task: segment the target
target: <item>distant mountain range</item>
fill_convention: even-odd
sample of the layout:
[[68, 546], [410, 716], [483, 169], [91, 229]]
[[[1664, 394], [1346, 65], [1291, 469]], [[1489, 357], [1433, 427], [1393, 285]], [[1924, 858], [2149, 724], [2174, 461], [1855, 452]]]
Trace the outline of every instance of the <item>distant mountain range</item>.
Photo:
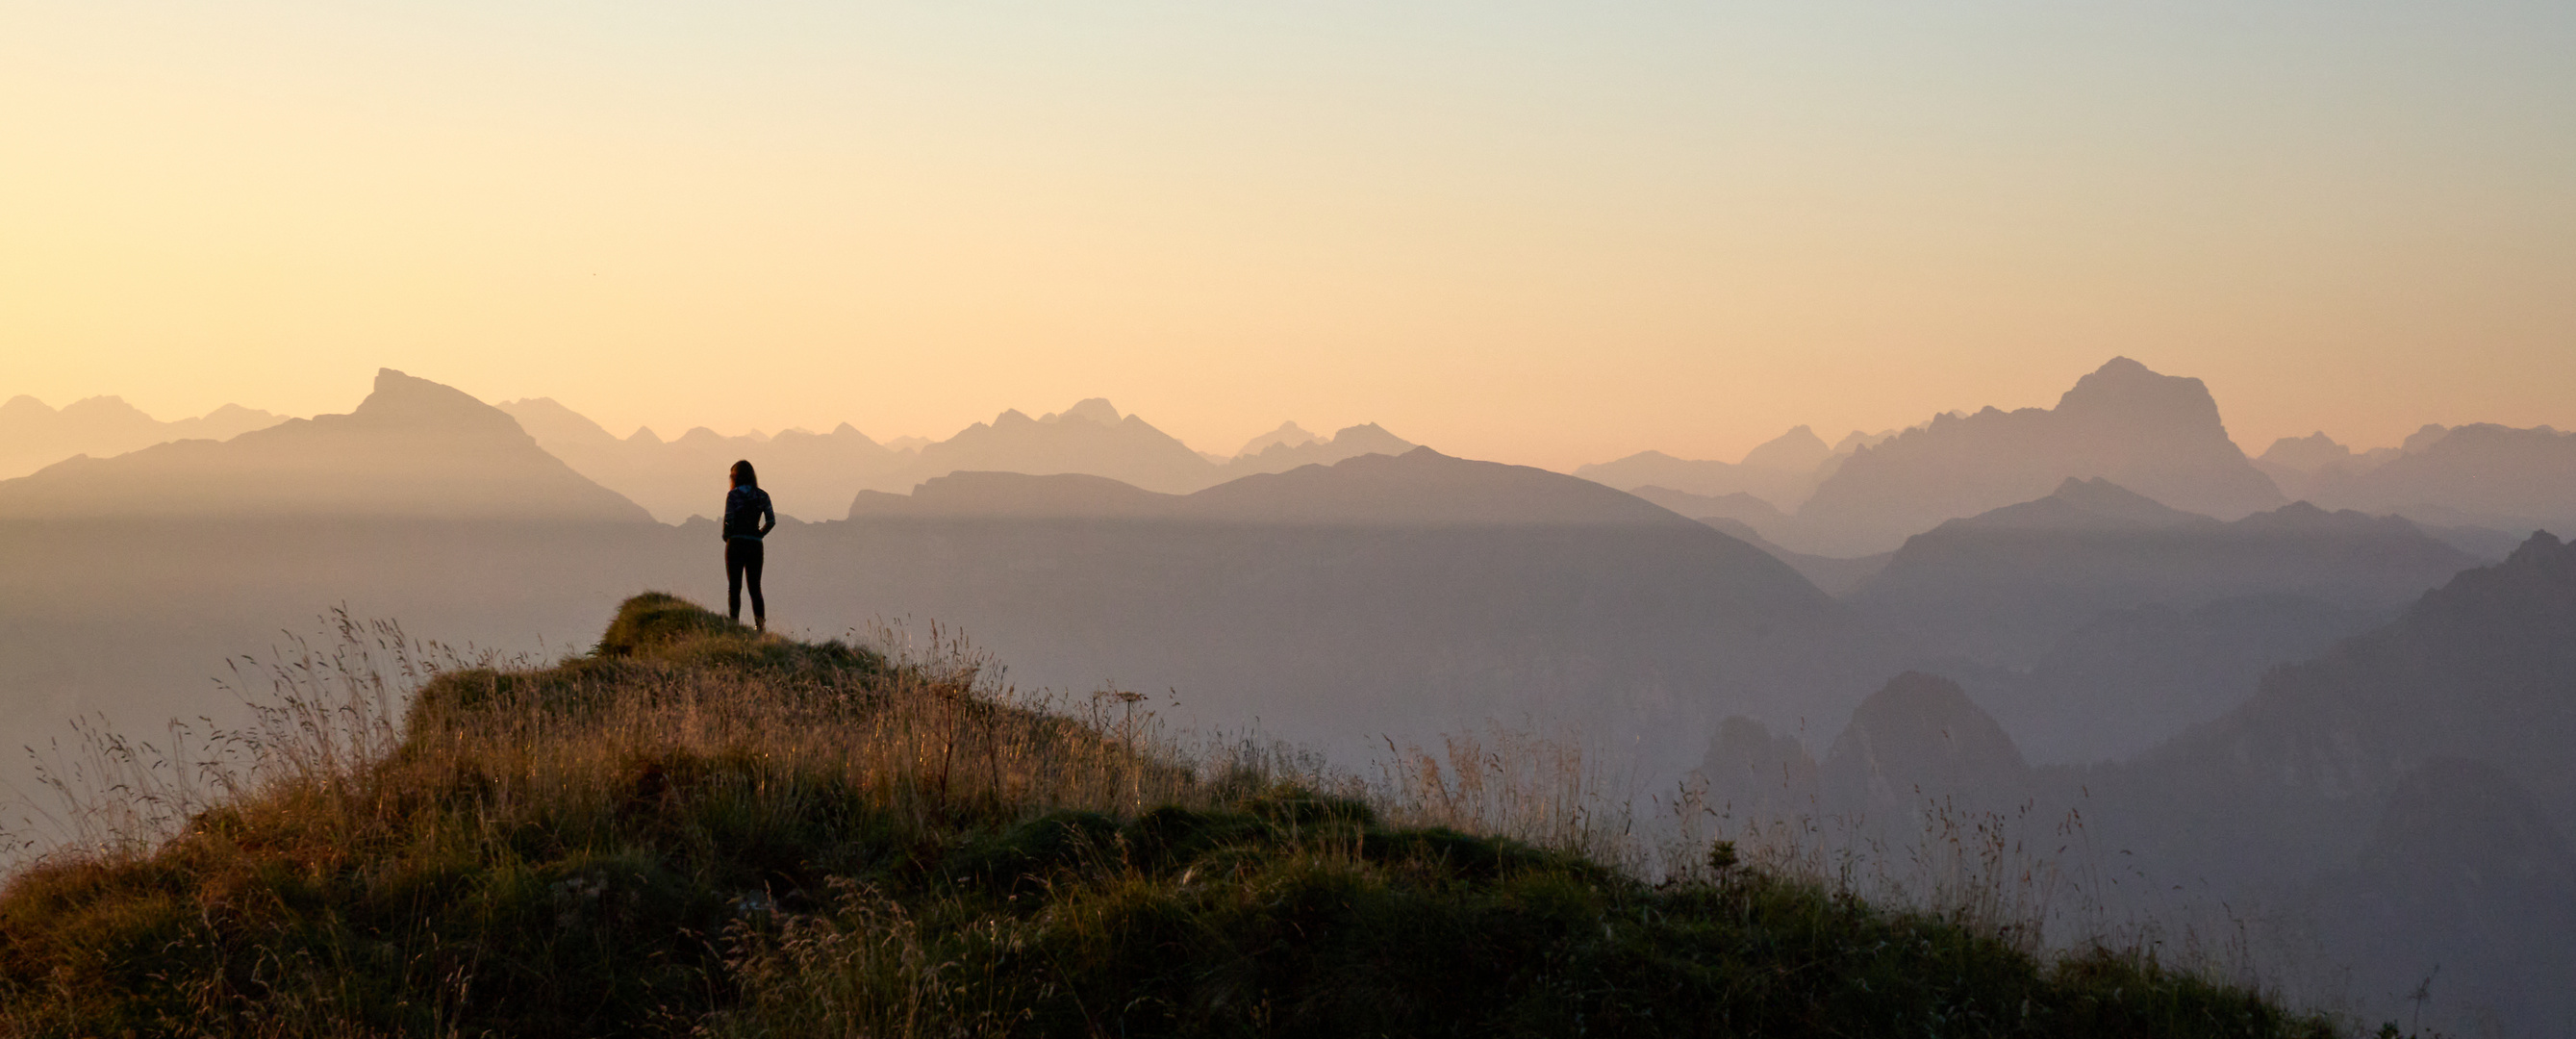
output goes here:
[[845, 423], [824, 434], [789, 429], [774, 436], [723, 436], [699, 426], [667, 442], [645, 428], [620, 439], [591, 420], [548, 398], [529, 398], [494, 405], [511, 416], [545, 449], [585, 476], [635, 501], [663, 523], [678, 523], [691, 516], [720, 513], [730, 465], [737, 460], [752, 459], [783, 514], [815, 519], [836, 515], [855, 491], [914, 461], [915, 453], [889, 450]]
[[1958, 684], [1930, 674], [1902, 674], [1861, 702], [1818, 760], [1802, 741], [1749, 717], [1718, 725], [1692, 780], [1734, 824], [1797, 819], [1815, 841], [1816, 826], [1843, 827], [1919, 866], [1961, 853], [1953, 838], [2055, 845], [2032, 860], [2037, 867], [2094, 870], [2090, 896], [2170, 921], [2197, 911], [2247, 945], [2310, 961], [2272, 965], [2328, 978], [2296, 998], [2329, 1000], [2365, 1021], [2404, 1019], [2446, 1034], [2546, 1034], [2576, 1013], [2576, 856], [2576, 762], [2564, 750], [2576, 737], [2576, 546], [2537, 533], [2502, 563], [2464, 570], [2385, 624], [2263, 673], [2248, 700], [2128, 761], [2077, 767], [2029, 765], [2005, 728]]
[[2576, 531], [2576, 432], [2561, 432], [2546, 426], [2521, 430], [2489, 423], [2455, 427], [2425, 426], [2398, 448], [2355, 453], [2321, 434], [2278, 441], [2256, 461], [2285, 489], [2322, 506], [2404, 515], [2435, 526], [2469, 526], [2521, 532], [2536, 528]]
[[[850, 430], [756, 438], [616, 436], [546, 400], [498, 407], [389, 369], [352, 412], [58, 463], [0, 485], [0, 740], [38, 746], [71, 713], [108, 710], [132, 731], [232, 709], [204, 680], [227, 659], [272, 645], [329, 604], [408, 621], [415, 633], [553, 655], [583, 647], [621, 596], [653, 587], [722, 600], [714, 523], [658, 524], [615, 484], [648, 489], [669, 509], [712, 512], [724, 464], [748, 456], [763, 467], [786, 509], [847, 518], [782, 524], [770, 540], [771, 619], [828, 634], [901, 617], [965, 631], [1011, 666], [1008, 682], [1078, 696], [1108, 686], [1151, 694], [1161, 718], [1229, 738], [1257, 731], [1357, 761], [1387, 744], [1499, 724], [1576, 735], [1653, 788], [1689, 772], [1737, 808], [1846, 813], [1920, 831], [1931, 799], [2051, 820], [2081, 811], [2091, 840], [2153, 878], [2181, 878], [2243, 904], [2322, 907], [2342, 926], [2304, 932], [2357, 961], [2361, 979], [2421, 977], [2433, 955], [2502, 1021], [2554, 1021], [2571, 1009], [2543, 984], [2571, 955], [2558, 914], [2576, 816], [2576, 548], [2533, 534], [2493, 566], [2474, 547], [2493, 534], [2278, 501], [2222, 519], [2102, 473], [2059, 472], [2037, 492], [1945, 516], [2074, 458], [2208, 496], [2265, 475], [2207, 442], [2220, 430], [2199, 386], [2114, 362], [2053, 409], [1953, 418], [1820, 463], [1817, 497], [1787, 514], [1745, 491], [1619, 489], [1543, 470], [1449, 457], [1362, 425], [1323, 440], [1286, 425], [1219, 464], [1098, 400], [1034, 419], [1011, 412], [943, 442], [891, 449]], [[2548, 509], [2560, 433], [2466, 428], [2432, 434], [2347, 485], [2440, 490], [2461, 473], [2542, 474], [2543, 491], [2464, 484], [2478, 508]], [[1963, 489], [1910, 514], [1937, 518], [1880, 559], [1823, 558], [1783, 547], [1842, 480], [1864, 505], [1949, 472]], [[2179, 461], [2082, 447], [2103, 430], [2177, 447]], [[2268, 466], [2332, 455], [2314, 442], [2266, 454]]]
[[[1624, 490], [1649, 487], [1698, 496], [1716, 498], [1742, 496], [1758, 500], [1773, 509], [1795, 509], [1815, 487], [1820, 467], [1841, 457], [1807, 426], [1801, 425], [1751, 450], [1740, 462], [1688, 460], [1649, 450], [1609, 462], [1578, 467], [1574, 475]], [[1846, 437], [1846, 443], [1854, 447], [1861, 441]]]
[[1822, 483], [1797, 513], [1799, 547], [1842, 555], [1884, 550], [1947, 519], [1969, 516], [2047, 494], [2067, 478], [2103, 478], [2174, 508], [2230, 519], [2277, 506], [2286, 500], [2227, 436], [2215, 403], [2200, 380], [2160, 375], [2127, 358], [2116, 358], [2077, 382], [2052, 409], [1990, 409], [1962, 417], [1942, 416], [1879, 445], [1859, 450]]
[[349, 414], [289, 420], [223, 441], [182, 439], [110, 458], [75, 457], [16, 480], [0, 481], [0, 518], [35, 519], [124, 517], [179, 518], [344, 517], [615, 522], [648, 522], [646, 511], [576, 472], [544, 450], [507, 415], [451, 388], [386, 368], [378, 373], [372, 393]]
[[2366, 1011], [2397, 1012], [2417, 983], [2428, 978], [2446, 1030], [2542, 1034], [2576, 1015], [2576, 989], [2561, 983], [2576, 967], [2576, 885], [2566, 844], [2576, 827], [2576, 676], [2576, 546], [2536, 533], [2505, 562], [2464, 572], [2412, 604], [2398, 619], [2301, 664], [2273, 670], [2244, 704], [2128, 765], [2089, 769], [2077, 777], [2095, 796], [2096, 839], [2130, 849], [2168, 874], [2205, 878], [2218, 889], [2266, 893], [2277, 902], [2338, 911], [2316, 920], [2329, 949], [2358, 962]]
[[[952, 472], [920, 480], [911, 494], [853, 491], [846, 521], [785, 523], [772, 537], [769, 595], [773, 620], [859, 628], [876, 616], [934, 618], [1006, 653], [1021, 681], [1080, 692], [1102, 684], [1182, 694], [1188, 719], [1265, 731], [1360, 756], [1390, 735], [1427, 740], [1492, 719], [1562, 721], [1622, 747], [1640, 767], [1678, 772], [1716, 719], [1735, 712], [1775, 720], [1841, 714], [1899, 657], [1788, 566], [1745, 543], [1632, 496], [1545, 470], [1451, 458], [1422, 447], [1296, 466], [1297, 459], [1402, 442], [1360, 426], [1326, 441], [1278, 442], [1228, 465], [1259, 471], [1179, 496], [1082, 473]], [[540, 448], [527, 425], [613, 453], [624, 443], [533, 402], [516, 402], [519, 419], [449, 388], [386, 370], [358, 408], [215, 442], [172, 443], [110, 459], [70, 461], [0, 485], [10, 623], [0, 635], [0, 680], [33, 719], [108, 702], [172, 704], [163, 692], [337, 600], [484, 636], [511, 628], [566, 637], [597, 625], [569, 596], [614, 603], [615, 593], [662, 585], [721, 600], [713, 523], [666, 526]], [[1007, 419], [930, 456], [945, 465], [1006, 460], [1009, 445], [1120, 445], [1160, 434], [1101, 405], [1048, 419]], [[136, 629], [163, 632], [152, 653], [84, 664]], [[710, 485], [740, 442], [701, 447]], [[813, 448], [865, 451], [853, 432], [806, 439]], [[782, 479], [798, 474], [786, 456], [753, 455]]]
[[2301, 499], [2327, 509], [2405, 515], [2442, 539], [2476, 555], [2499, 557], [2532, 528], [2576, 529], [2576, 433], [2485, 425], [2425, 427], [2399, 447], [2356, 453], [2321, 433], [2278, 441], [2259, 458], [2249, 460], [2228, 436], [2214, 400], [2199, 380], [2161, 375], [2127, 358], [2115, 358], [2079, 380], [2053, 408], [1942, 414], [1903, 432], [1848, 436], [1829, 449], [1804, 426], [1758, 448], [1741, 463], [1684, 460], [1654, 451], [1578, 468], [1577, 475], [1639, 494], [1695, 518], [1724, 517], [1753, 528], [1772, 544], [1809, 556], [1850, 559], [1891, 550], [1908, 538], [1946, 522], [2038, 497], [2065, 479], [2105, 479], [2179, 510], [2230, 520]]
[[1260, 718], [1264, 729], [1343, 752], [1363, 753], [1375, 732], [1416, 739], [1487, 719], [1579, 724], [1649, 771], [1685, 768], [1707, 728], [1729, 712], [1776, 720], [1840, 714], [1898, 657], [1786, 565], [1750, 546], [1626, 494], [1542, 470], [1457, 459], [1420, 448], [1240, 479], [1188, 495], [1161, 495], [1093, 476], [960, 473], [929, 480], [912, 495], [860, 493], [849, 521], [799, 528], [795, 543], [847, 578], [824, 587], [836, 614], [899, 610], [961, 622], [1051, 683], [1083, 688], [1107, 681], [1179, 688], [1194, 718]]
[[164, 422], [152, 417], [115, 396], [85, 398], [57, 410], [32, 397], [20, 395], [0, 404], [0, 479], [14, 478], [78, 454], [104, 458], [165, 442], [188, 439], [222, 440], [283, 421], [285, 417], [229, 404], [200, 417]]
[[898, 449], [878, 444], [845, 423], [825, 435], [791, 429], [773, 436], [722, 436], [700, 426], [669, 442], [642, 428], [622, 439], [549, 398], [500, 403], [549, 450], [586, 475], [634, 499], [667, 524], [710, 513], [720, 505], [726, 469], [735, 459], [752, 460], [783, 513], [811, 520], [838, 518], [860, 491], [903, 493], [925, 481], [959, 472], [1009, 472], [1033, 475], [1086, 474], [1164, 493], [1187, 493], [1246, 475], [1335, 462], [1362, 454], [1398, 454], [1415, 446], [1371, 423], [1347, 428], [1330, 437], [1315, 437], [1290, 423], [1247, 444], [1244, 453], [1214, 461], [1135, 416], [1120, 414], [1105, 398], [1086, 399], [1063, 411], [1033, 418], [1013, 409], [986, 423], [976, 423], [948, 439]]
[[2292, 595], [2365, 611], [2400, 605], [2481, 560], [2432, 537], [2405, 519], [2330, 512], [2300, 502], [2228, 522], [2169, 508], [2103, 479], [2069, 480], [2045, 497], [1950, 521], [1907, 540], [1883, 568], [1846, 597], [1865, 614], [1903, 631], [1937, 652], [2004, 666], [2025, 666], [2103, 612], [2154, 603], [2186, 610], [2224, 599], [2261, 595]]
[[2333, 641], [2379, 624], [2405, 603], [2483, 560], [2436, 538], [2404, 518], [2330, 513], [2300, 502], [2230, 522], [2169, 508], [2103, 479], [2068, 480], [2049, 496], [1946, 522], [1914, 537], [1842, 598], [1863, 616], [1928, 653], [1920, 668], [1960, 681], [2039, 762], [2079, 762], [2125, 758], [2241, 702], [2265, 669], [2319, 653]]

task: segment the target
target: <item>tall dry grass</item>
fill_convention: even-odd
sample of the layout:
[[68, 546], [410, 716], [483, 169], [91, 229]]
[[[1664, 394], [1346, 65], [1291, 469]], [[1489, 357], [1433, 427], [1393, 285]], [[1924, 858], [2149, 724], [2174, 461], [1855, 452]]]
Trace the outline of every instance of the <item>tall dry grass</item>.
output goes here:
[[[716, 1035], [998, 1035], [1025, 1032], [1047, 1006], [1101, 1035], [1122, 1011], [1083, 1003], [1085, 985], [1149, 970], [1164, 952], [1115, 946], [1140, 915], [1204, 913], [1262, 931], [1274, 908], [1427, 882], [1435, 892], [1510, 875], [1499, 863], [1544, 864], [1534, 885], [1443, 907], [1442, 927], [1537, 906], [1581, 920], [1633, 900], [1631, 934], [1652, 934], [1659, 890], [1696, 911], [1763, 912], [1826, 955], [1864, 964], [1887, 955], [1888, 935], [1936, 933], [1963, 949], [2042, 950], [2062, 883], [1999, 826], [1955, 828], [1899, 875], [1881, 849], [1826, 844], [1818, 831], [1735, 830], [1691, 788], [1647, 796], [1580, 740], [1490, 729], [1429, 748], [1393, 745], [1372, 774], [1341, 771], [1277, 742], [1173, 733], [1137, 693], [1025, 691], [954, 630], [883, 627], [817, 645], [752, 634], [674, 599], [631, 600], [593, 654], [544, 663], [451, 649], [335, 613], [328, 635], [236, 671], [236, 690], [256, 690], [243, 725], [182, 728], [164, 745], [124, 741], [97, 727], [48, 782], [57, 803], [18, 839], [53, 842], [13, 876], [2, 904], [0, 1022], [11, 1032], [72, 1034], [109, 1020], [215, 1021], [235, 1035], [354, 1035], [352, 1021], [398, 1022], [401, 1033], [454, 1034], [491, 1022], [492, 1008], [535, 1005], [557, 1014], [531, 1029], [574, 1033], [612, 1004], [662, 1006], [661, 1030]], [[1180, 987], [1206, 1005], [1260, 1018], [1233, 974], [1257, 954], [1209, 932], [1183, 930], [1213, 958]], [[156, 935], [171, 983], [145, 998], [105, 983], [116, 967], [88, 950], [136, 932]], [[1150, 861], [1164, 831], [1241, 835], [1246, 852], [1208, 851], [1175, 873]], [[685, 936], [666, 958], [637, 965], [616, 944], [638, 934]], [[1933, 914], [1945, 932], [1864, 905], [1871, 896]], [[133, 891], [192, 890], [196, 920]], [[1420, 927], [1418, 907], [1354, 927]]]

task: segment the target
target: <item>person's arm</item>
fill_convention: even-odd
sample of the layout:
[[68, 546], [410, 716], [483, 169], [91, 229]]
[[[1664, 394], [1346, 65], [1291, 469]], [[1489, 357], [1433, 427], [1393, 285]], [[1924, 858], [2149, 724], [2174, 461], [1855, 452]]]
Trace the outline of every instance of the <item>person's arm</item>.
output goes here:
[[775, 527], [777, 522], [772, 501], [764, 491], [760, 500], [760, 506], [763, 523], [759, 530], [759, 536], [763, 538]]

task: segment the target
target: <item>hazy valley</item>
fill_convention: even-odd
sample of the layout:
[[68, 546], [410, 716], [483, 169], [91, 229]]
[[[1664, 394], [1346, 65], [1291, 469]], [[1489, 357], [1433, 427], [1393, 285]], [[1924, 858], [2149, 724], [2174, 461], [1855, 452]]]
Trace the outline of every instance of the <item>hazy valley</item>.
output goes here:
[[[9, 742], [45, 748], [93, 711], [127, 732], [237, 712], [224, 662], [285, 645], [334, 604], [435, 639], [555, 656], [591, 650], [621, 599], [655, 589], [722, 602], [715, 523], [725, 465], [749, 458], [785, 516], [768, 541], [770, 614], [779, 628], [828, 639], [892, 620], [924, 638], [933, 621], [994, 653], [1018, 688], [1135, 691], [1168, 724], [1287, 741], [1351, 767], [1495, 725], [1578, 743], [1639, 797], [1703, 797], [1734, 825], [1829, 817], [1898, 841], [1919, 835], [1928, 804], [2032, 820], [2082, 815], [2090, 843], [2154, 888], [2185, 884], [2203, 901], [2271, 907], [2261, 926], [2353, 968], [2343, 1000], [2388, 1015], [2438, 965], [2445, 1027], [2526, 1033], [2576, 1012], [2557, 979], [2576, 969], [2575, 769], [2560, 751], [2576, 733], [2576, 550], [2534, 530], [2576, 531], [2576, 434], [2492, 426], [2429, 427], [2399, 448], [2356, 454], [2321, 436], [2239, 451], [2205, 387], [2119, 359], [2082, 378], [2054, 408], [1941, 415], [1909, 429], [1828, 440], [1801, 426], [1732, 463], [1648, 453], [1563, 473], [1453, 457], [1367, 424], [1319, 437], [1289, 423], [1225, 457], [1204, 454], [1096, 398], [1035, 419], [1012, 410], [939, 441], [880, 443], [857, 431], [619, 436], [543, 397], [492, 405], [390, 369], [349, 413], [288, 420], [237, 408], [166, 424], [100, 404], [0, 408], [0, 458], [32, 460], [0, 489], [0, 688]], [[2140, 897], [2139, 912], [2189, 912], [2179, 900]]]

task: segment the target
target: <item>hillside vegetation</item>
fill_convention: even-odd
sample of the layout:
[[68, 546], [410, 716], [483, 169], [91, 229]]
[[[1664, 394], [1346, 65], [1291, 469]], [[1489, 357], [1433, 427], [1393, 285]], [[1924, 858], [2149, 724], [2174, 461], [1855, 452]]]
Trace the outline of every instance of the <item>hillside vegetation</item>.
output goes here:
[[2111, 951], [2042, 959], [1979, 926], [1891, 910], [1741, 864], [1721, 845], [1693, 875], [1650, 884], [1565, 850], [1415, 823], [1397, 808], [1243, 761], [1193, 760], [1147, 738], [1115, 695], [1075, 713], [1035, 710], [998, 693], [968, 655], [894, 661], [872, 650], [759, 635], [668, 595], [628, 600], [593, 652], [546, 667], [449, 669], [426, 682], [396, 721], [351, 698], [272, 707], [303, 743], [265, 747], [260, 774], [164, 837], [57, 854], [14, 875], [0, 896], [0, 1032], [16, 1035], [1585, 1035], [2316, 1035], [2327, 1028], [2238, 990]]

